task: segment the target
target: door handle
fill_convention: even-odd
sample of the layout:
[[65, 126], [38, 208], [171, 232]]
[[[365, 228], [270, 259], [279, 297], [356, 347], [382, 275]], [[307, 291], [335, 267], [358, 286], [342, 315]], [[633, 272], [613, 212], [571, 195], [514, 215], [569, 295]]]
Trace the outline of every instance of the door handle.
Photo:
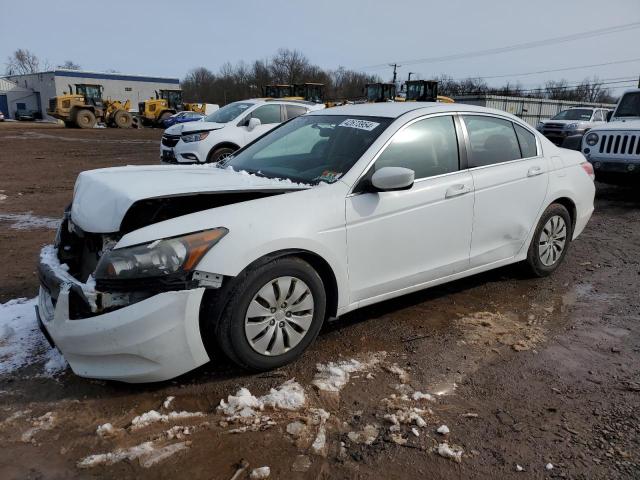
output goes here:
[[538, 166], [533, 166], [535, 167], [531, 167], [528, 171], [526, 176], [531, 177], [539, 175], [543, 173], [543, 171], [542, 167]]
[[467, 185], [463, 184], [456, 184], [446, 190], [445, 198], [450, 198], [455, 197], [469, 193], [472, 191], [471, 187]]

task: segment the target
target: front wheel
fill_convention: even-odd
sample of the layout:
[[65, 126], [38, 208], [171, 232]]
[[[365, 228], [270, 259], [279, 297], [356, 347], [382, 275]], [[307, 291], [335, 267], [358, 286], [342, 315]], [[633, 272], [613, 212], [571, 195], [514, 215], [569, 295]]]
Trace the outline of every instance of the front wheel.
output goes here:
[[572, 238], [572, 222], [568, 211], [564, 206], [556, 203], [549, 206], [542, 215], [530, 244], [527, 257], [527, 263], [530, 271], [535, 275], [541, 277], [548, 276], [556, 270], [566, 255]]
[[223, 147], [211, 150], [207, 157], [206, 162], [209, 163], [217, 163], [225, 160], [234, 154], [235, 149], [228, 147]]
[[306, 262], [294, 256], [274, 260], [249, 270], [229, 293], [228, 301], [216, 328], [216, 340], [221, 349], [230, 359], [243, 368], [256, 371], [263, 371], [279, 367], [289, 363], [301, 355], [317, 336], [324, 321], [326, 305], [326, 295], [321, 276]]

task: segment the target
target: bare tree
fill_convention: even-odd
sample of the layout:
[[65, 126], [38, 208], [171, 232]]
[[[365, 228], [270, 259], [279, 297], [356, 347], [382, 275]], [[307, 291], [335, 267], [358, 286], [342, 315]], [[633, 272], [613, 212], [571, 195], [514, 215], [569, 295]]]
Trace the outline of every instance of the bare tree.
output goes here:
[[58, 66], [58, 68], [60, 68], [70, 70], [81, 70], [81, 65], [77, 64], [71, 60], [66, 60], [63, 64]]
[[203, 67], [195, 68], [188, 73], [182, 82], [185, 101], [196, 101], [222, 104], [262, 95], [262, 87], [276, 83], [291, 84], [309, 82], [325, 83], [325, 94], [328, 99], [341, 99], [362, 97], [365, 84], [381, 80], [378, 77], [348, 70], [342, 67], [334, 71], [326, 70], [316, 65], [311, 64], [301, 52], [281, 49], [269, 60], [257, 60], [250, 64], [242, 62], [234, 65], [228, 62], [222, 65], [218, 72], [214, 73]]
[[271, 60], [271, 70], [273, 78], [276, 82], [286, 84], [292, 84], [301, 81], [304, 74], [309, 66], [309, 62], [302, 52], [296, 50], [282, 49], [281, 47]]
[[[18, 75], [36, 73], [41, 71], [41, 61], [34, 53], [26, 49], [17, 49], [8, 59], [5, 70], [7, 75]], [[46, 62], [42, 65], [42, 69], [48, 69]]]

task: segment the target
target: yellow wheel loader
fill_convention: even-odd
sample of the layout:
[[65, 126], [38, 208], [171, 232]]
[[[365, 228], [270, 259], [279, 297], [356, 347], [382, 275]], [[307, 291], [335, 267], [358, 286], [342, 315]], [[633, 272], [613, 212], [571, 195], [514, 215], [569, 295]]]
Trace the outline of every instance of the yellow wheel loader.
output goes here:
[[50, 99], [47, 114], [53, 117], [64, 121], [65, 126], [79, 128], [93, 128], [97, 122], [103, 122], [107, 126], [121, 128], [130, 128], [133, 121], [132, 116], [129, 112], [130, 101], [123, 103], [119, 101], [107, 100], [102, 99], [103, 86], [99, 85], [85, 84], [75, 84], [75, 95], [73, 91], [73, 87], [69, 84], [69, 93], [54, 97]]

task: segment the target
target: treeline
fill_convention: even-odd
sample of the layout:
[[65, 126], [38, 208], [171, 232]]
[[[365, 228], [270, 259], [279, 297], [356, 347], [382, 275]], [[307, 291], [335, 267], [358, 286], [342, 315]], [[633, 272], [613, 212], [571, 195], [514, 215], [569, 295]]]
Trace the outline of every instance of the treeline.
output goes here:
[[500, 87], [490, 87], [483, 78], [469, 78], [461, 80], [455, 80], [448, 76], [444, 75], [436, 78], [439, 83], [439, 94], [448, 96], [475, 95], [488, 94], [493, 95], [544, 98], [555, 100], [564, 100], [582, 102], [615, 103], [616, 99], [611, 94], [609, 89], [600, 81], [596, 78], [584, 80], [578, 84], [571, 84], [565, 79], [557, 81], [547, 81], [542, 87], [525, 89], [520, 83], [508, 82]]
[[281, 49], [272, 57], [265, 60], [257, 60], [250, 64], [240, 62], [236, 64], [225, 63], [216, 74], [204, 67], [196, 68], [189, 72], [182, 82], [183, 95], [186, 101], [198, 101], [223, 105], [233, 101], [262, 96], [261, 87], [272, 84], [289, 84], [309, 82], [325, 83], [325, 97], [333, 99], [341, 99], [362, 97], [365, 84], [382, 81], [378, 76], [357, 72], [340, 67], [335, 70], [327, 70], [311, 63], [306, 56], [297, 50]]

